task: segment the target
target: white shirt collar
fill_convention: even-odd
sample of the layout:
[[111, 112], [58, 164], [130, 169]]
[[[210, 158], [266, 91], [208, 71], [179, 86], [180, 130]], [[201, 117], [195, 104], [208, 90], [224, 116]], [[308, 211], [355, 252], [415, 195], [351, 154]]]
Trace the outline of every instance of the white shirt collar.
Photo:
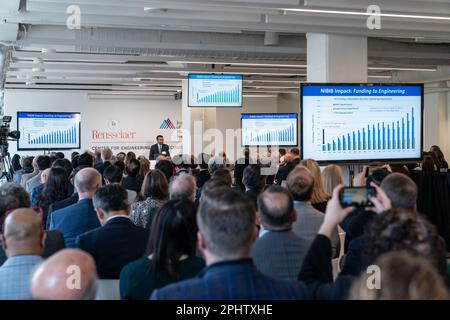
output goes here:
[[125, 218], [130, 219], [129, 216], [125, 215], [115, 215], [113, 216], [112, 216], [106, 219], [105, 223], [106, 221], [106, 223], [115, 218]]

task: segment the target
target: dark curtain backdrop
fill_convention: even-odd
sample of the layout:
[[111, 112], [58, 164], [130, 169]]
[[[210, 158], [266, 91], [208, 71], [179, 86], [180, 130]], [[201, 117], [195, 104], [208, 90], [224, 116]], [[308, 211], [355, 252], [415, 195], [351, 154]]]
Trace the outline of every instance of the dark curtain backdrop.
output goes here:
[[415, 181], [418, 187], [418, 199], [417, 203], [418, 211], [427, 216], [430, 221], [437, 227], [440, 234], [445, 240], [448, 253], [450, 250], [450, 173], [430, 172], [413, 171], [411, 174], [411, 178]]

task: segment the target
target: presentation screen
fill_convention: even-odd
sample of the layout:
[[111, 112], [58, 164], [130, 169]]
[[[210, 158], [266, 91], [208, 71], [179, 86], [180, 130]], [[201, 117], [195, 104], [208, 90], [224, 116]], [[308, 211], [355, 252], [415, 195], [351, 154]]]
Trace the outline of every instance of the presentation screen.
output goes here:
[[409, 85], [373, 85], [303, 84], [301, 88], [302, 138], [302, 150], [304, 159], [310, 158], [322, 162], [366, 162], [382, 160], [399, 161], [409, 161], [421, 159], [422, 144], [423, 84]]
[[18, 150], [56, 150], [81, 149], [80, 139], [81, 119], [80, 113], [65, 113], [43, 112], [17, 112], [17, 127], [21, 132], [21, 137], [18, 141]]
[[226, 75], [204, 74], [190, 74], [188, 78], [188, 107], [242, 107], [243, 77], [242, 75]]
[[244, 146], [298, 146], [298, 114], [241, 114], [242, 144]]

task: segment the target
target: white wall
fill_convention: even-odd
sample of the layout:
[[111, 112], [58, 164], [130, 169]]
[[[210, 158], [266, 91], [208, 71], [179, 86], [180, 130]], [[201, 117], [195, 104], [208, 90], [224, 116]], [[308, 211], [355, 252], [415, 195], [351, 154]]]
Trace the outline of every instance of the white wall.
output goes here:
[[440, 82], [436, 83], [433, 83], [426, 86], [429, 90], [436, 90], [436, 92], [425, 93], [424, 129], [424, 149], [427, 150], [433, 145], [439, 145], [444, 153], [446, 159], [450, 159], [450, 91], [437, 91], [444, 87], [450, 86], [450, 82]]
[[[180, 142], [170, 138], [177, 135], [177, 130], [159, 129], [162, 122], [168, 118], [177, 126], [181, 127], [182, 115], [181, 100], [163, 100], [123, 98], [107, 98], [101, 99], [89, 97], [87, 92], [79, 91], [13, 90], [5, 90], [5, 115], [13, 116], [11, 129], [16, 130], [16, 111], [42, 111], [81, 112], [82, 122], [81, 152], [88, 149], [93, 150], [98, 147], [111, 147], [115, 153], [122, 151], [133, 151], [137, 154], [148, 155], [148, 149], [154, 142], [157, 134], [163, 134], [167, 143], [176, 148], [180, 147]], [[224, 137], [227, 129], [240, 129], [240, 113], [272, 113], [277, 112], [278, 101], [276, 97], [244, 98], [244, 108], [221, 109], [209, 108], [195, 108], [197, 113], [201, 111], [205, 129], [216, 128], [222, 132]], [[103, 132], [115, 132], [119, 131], [136, 132], [135, 139], [117, 139], [111, 140], [93, 139], [92, 130]], [[19, 151], [20, 155], [40, 155], [43, 151]], [[10, 154], [14, 155], [17, 151], [15, 142], [10, 142]], [[73, 150], [65, 152], [68, 157]], [[113, 122], [119, 123], [117, 126], [112, 126]], [[240, 148], [240, 139], [236, 139], [238, 144]]]
[[[111, 147], [115, 153], [122, 151], [133, 151], [137, 154], [148, 155], [149, 146], [154, 143], [157, 134], [163, 134], [169, 144], [174, 144], [170, 139], [171, 133], [175, 130], [159, 129], [163, 121], [168, 118], [176, 125], [181, 119], [181, 101], [167, 100], [109, 99], [89, 99], [87, 92], [75, 91], [43, 91], [31, 90], [27, 91], [11, 90], [5, 90], [5, 115], [13, 115], [12, 129], [16, 127], [16, 111], [44, 111], [81, 112], [82, 123], [81, 138], [81, 150], [94, 149], [98, 147]], [[135, 139], [99, 139], [93, 138], [93, 130], [100, 132], [118, 132], [122, 131], [134, 133]], [[11, 142], [10, 147], [10, 154], [16, 153], [16, 142]], [[36, 155], [43, 152], [22, 151], [18, 154]], [[66, 151], [66, 156], [70, 155], [72, 151]]]

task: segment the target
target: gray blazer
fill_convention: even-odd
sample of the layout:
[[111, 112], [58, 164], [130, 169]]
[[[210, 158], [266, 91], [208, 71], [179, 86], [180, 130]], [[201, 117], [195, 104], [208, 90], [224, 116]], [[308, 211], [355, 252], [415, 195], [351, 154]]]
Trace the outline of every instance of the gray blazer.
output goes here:
[[[325, 215], [313, 207], [310, 202], [294, 201], [294, 207], [298, 215], [298, 219], [294, 222], [293, 227], [293, 232], [299, 237], [307, 241], [308, 245], [311, 245], [315, 238], [321, 225], [322, 225]], [[331, 243], [332, 241], [332, 251], [333, 253], [332, 258], [338, 257], [340, 252], [340, 241], [337, 228], [332, 236]]]
[[304, 258], [309, 248], [309, 243], [306, 241], [298, 237], [291, 231], [268, 231], [258, 238], [252, 249], [252, 257], [255, 265], [260, 272], [266, 275], [277, 279], [291, 281], [297, 281]]

